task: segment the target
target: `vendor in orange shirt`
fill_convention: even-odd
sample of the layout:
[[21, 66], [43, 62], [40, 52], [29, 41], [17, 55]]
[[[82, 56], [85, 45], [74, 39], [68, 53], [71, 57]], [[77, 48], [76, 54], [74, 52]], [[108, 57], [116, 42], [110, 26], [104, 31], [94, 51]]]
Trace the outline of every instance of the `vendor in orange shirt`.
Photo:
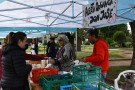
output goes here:
[[102, 68], [102, 75], [104, 79], [106, 77], [109, 65], [109, 58], [108, 45], [106, 41], [102, 38], [100, 38], [98, 37], [98, 33], [99, 33], [97, 29], [89, 29], [87, 33], [87, 37], [89, 42], [92, 44], [94, 44], [92, 55], [88, 56], [84, 58], [82, 58], [82, 61], [87, 62], [89, 62], [93, 64], [94, 65], [103, 67]]

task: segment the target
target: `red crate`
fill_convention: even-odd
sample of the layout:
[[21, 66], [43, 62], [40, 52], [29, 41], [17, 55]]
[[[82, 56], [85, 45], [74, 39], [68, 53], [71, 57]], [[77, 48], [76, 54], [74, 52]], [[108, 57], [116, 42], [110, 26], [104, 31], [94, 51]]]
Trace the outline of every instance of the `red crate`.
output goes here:
[[43, 75], [54, 75], [58, 74], [58, 70], [50, 67], [51, 68], [40, 68], [32, 69], [32, 79], [34, 83], [37, 83], [38, 81], [38, 77], [42, 76]]

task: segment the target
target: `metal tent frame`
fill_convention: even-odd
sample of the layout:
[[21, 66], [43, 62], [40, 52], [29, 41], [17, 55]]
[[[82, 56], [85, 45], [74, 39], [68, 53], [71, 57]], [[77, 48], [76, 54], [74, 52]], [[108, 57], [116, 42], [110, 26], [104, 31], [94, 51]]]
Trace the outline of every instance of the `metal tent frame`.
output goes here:
[[[0, 18], [0, 30], [1, 32], [8, 31], [24, 31], [31, 32], [35, 30], [37, 30], [39, 34], [43, 31], [47, 31], [49, 30], [54, 31], [65, 32], [65, 31], [69, 32], [73, 31], [72, 32], [76, 31], [76, 28], [81, 28], [83, 27], [83, 23], [82, 6], [83, 6], [96, 1], [97, 0], [39, 0], [37, 3], [36, 0], [3, 0], [2, 4], [1, 2], [0, 5], [0, 13], [1, 11]], [[117, 17], [116, 22], [112, 23], [94, 26], [94, 28], [98, 28], [108, 26], [125, 23], [130, 22], [135, 20], [135, 1], [133, 0], [118, 0], [117, 13]]]

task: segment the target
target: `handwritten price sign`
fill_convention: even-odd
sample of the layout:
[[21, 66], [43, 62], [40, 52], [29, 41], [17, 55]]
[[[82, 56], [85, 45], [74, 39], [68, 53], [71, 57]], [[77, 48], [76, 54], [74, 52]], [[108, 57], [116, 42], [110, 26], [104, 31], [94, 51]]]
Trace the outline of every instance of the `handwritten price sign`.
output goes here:
[[116, 18], [117, 2], [117, 0], [98, 0], [100, 1], [96, 0], [98, 1], [85, 6], [83, 6], [83, 25], [86, 29], [87, 28], [98, 25], [110, 23], [115, 22]]

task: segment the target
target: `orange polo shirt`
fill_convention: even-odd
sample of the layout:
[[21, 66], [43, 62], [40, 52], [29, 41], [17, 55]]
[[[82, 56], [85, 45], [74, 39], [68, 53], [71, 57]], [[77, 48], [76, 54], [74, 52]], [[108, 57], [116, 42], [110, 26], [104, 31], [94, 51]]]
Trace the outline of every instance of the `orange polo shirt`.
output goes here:
[[109, 67], [109, 58], [108, 45], [106, 41], [102, 38], [100, 38], [95, 42], [92, 55], [86, 57], [86, 62], [90, 62], [94, 65], [103, 67], [102, 68], [102, 72], [107, 72], [107, 71]]

